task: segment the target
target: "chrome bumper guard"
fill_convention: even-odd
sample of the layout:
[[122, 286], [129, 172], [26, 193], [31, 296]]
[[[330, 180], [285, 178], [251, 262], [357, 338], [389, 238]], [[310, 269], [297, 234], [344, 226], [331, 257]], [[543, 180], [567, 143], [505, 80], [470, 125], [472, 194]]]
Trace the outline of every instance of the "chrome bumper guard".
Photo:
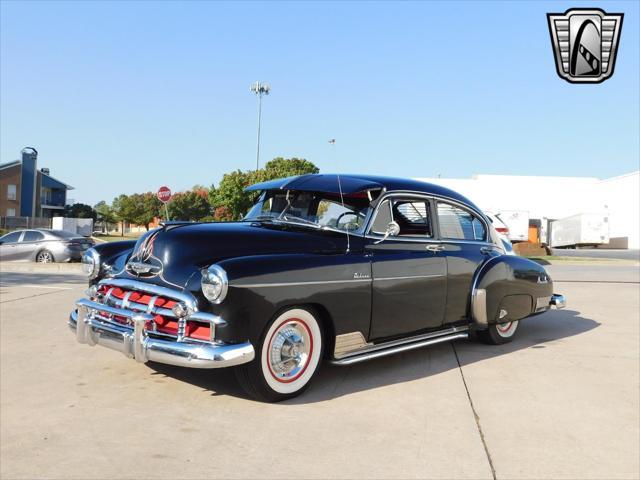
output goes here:
[[566, 304], [566, 300], [564, 296], [559, 294], [552, 294], [551, 298], [549, 303], [550, 307], [554, 307], [557, 309], [561, 309], [565, 308]]
[[[153, 315], [109, 306], [87, 299], [82, 299], [75, 303], [79, 309], [71, 313], [68, 326], [75, 331], [77, 342], [93, 346], [100, 345], [122, 352], [126, 356], [142, 363], [150, 361], [184, 367], [197, 368], [217, 368], [233, 366], [253, 361], [255, 355], [253, 345], [248, 342], [237, 344], [228, 344], [213, 342], [170, 341], [149, 337], [145, 329], [146, 322], [153, 321]], [[133, 328], [102, 321], [96, 315], [98, 311], [127, 318], [133, 323]]]

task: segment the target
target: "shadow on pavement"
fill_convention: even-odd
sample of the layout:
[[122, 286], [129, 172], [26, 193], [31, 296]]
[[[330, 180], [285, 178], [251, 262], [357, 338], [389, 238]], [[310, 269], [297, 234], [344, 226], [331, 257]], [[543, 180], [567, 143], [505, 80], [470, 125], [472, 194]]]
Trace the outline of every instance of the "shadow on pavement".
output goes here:
[[[299, 397], [283, 402], [283, 404], [304, 404], [326, 401], [337, 397], [435, 375], [458, 367], [450, 345], [440, 344], [345, 367], [338, 367], [324, 364], [308, 390]], [[531, 318], [520, 323], [518, 334], [512, 343], [495, 346], [482, 344], [476, 341], [457, 341], [454, 346], [458, 352], [462, 366], [529, 348], [544, 349], [547, 344], [587, 332], [598, 327], [600, 323], [581, 316], [580, 312], [569, 310], [553, 311]], [[230, 395], [248, 398], [237, 383], [232, 369], [208, 370], [187, 369], [160, 364], [149, 364], [155, 375], [164, 375], [192, 384], [209, 392], [213, 395]]]

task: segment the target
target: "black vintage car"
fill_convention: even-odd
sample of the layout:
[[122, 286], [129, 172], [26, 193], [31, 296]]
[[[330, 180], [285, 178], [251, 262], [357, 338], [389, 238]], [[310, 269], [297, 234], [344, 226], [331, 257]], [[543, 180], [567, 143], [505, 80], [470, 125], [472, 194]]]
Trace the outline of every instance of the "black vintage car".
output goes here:
[[87, 252], [82, 260], [90, 283], [86, 298], [80, 299], [68, 322], [80, 343], [108, 346], [140, 362], [150, 361], [195, 368], [235, 367], [240, 384], [255, 398], [276, 402], [300, 394], [308, 385], [324, 358], [336, 365], [346, 365], [441, 342], [465, 338], [472, 332], [486, 343], [499, 344], [511, 341], [521, 320], [564, 305], [564, 297], [554, 294], [552, 281], [542, 266], [523, 258], [505, 254], [503, 246], [489, 220], [471, 201], [448, 189], [418, 181], [362, 175], [327, 175], [317, 174], [276, 180], [250, 186], [259, 196], [243, 221], [231, 223], [167, 223], [136, 241], [101, 244]]

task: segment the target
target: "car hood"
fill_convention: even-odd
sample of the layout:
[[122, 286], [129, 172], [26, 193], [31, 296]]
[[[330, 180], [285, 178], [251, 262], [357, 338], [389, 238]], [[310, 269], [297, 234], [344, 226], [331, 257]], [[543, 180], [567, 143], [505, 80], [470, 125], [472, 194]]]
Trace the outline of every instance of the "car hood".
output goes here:
[[169, 225], [149, 232], [139, 239], [129, 257], [126, 268], [117, 277], [132, 278], [175, 288], [186, 288], [188, 280], [203, 268], [227, 258], [287, 253], [312, 253], [329, 254], [344, 251], [346, 247], [345, 236], [339, 233], [303, 228], [247, 222], [230, 222], [226, 223], [212, 223]]

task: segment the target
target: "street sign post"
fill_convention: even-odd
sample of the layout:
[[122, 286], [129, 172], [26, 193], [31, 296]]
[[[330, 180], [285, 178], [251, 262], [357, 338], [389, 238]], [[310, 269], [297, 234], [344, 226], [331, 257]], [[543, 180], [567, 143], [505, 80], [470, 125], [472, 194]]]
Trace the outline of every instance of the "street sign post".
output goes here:
[[165, 208], [166, 219], [168, 222], [169, 218], [168, 209], [167, 204], [171, 198], [172, 194], [170, 189], [166, 186], [161, 186], [163, 187], [160, 187], [157, 193], [157, 198], [163, 203]]

